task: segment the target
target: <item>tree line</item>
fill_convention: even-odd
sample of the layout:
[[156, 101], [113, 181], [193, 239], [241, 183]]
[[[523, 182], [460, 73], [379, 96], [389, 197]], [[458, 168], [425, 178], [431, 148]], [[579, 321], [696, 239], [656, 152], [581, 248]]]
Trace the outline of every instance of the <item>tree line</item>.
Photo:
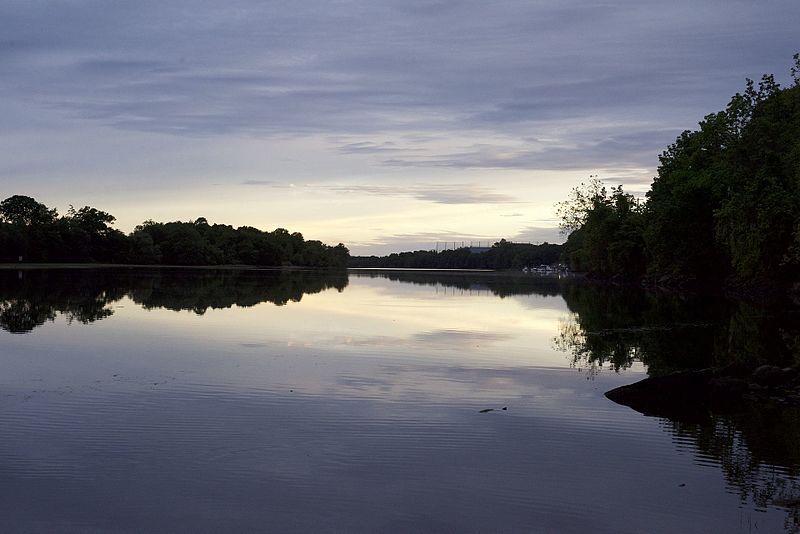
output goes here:
[[421, 250], [410, 252], [393, 253], [386, 256], [367, 256], [352, 257], [349, 264], [351, 267], [368, 268], [424, 268], [447, 269], [519, 269], [526, 266], [533, 267], [558, 263], [562, 254], [562, 245], [546, 243], [538, 245], [515, 243], [501, 239], [485, 251], [475, 253], [468, 247], [442, 251]]
[[127, 235], [112, 226], [116, 219], [112, 214], [88, 206], [78, 209], [71, 207], [65, 215], [60, 216], [56, 211], [28, 196], [14, 195], [0, 202], [0, 262], [86, 262], [158, 265], [224, 265], [241, 264], [265, 266], [283, 266], [292, 265], [325, 268], [345, 268], [350, 254], [342, 243], [332, 247], [316, 240], [305, 240], [300, 232], [291, 233], [282, 227], [270, 232], [246, 226], [235, 228], [229, 225], [211, 224], [203, 217], [189, 222], [172, 222], [162, 223], [149, 220], [136, 227], [134, 231]]
[[564, 230], [570, 232], [563, 252], [573, 270], [628, 277], [649, 276], [710, 283], [724, 281], [733, 285], [791, 285], [800, 279], [800, 56], [795, 53], [791, 87], [781, 88], [772, 75], [764, 75], [758, 84], [748, 79], [744, 92], [734, 95], [724, 110], [705, 116], [696, 131], [685, 131], [660, 156], [657, 174], [643, 202], [618, 187], [607, 189], [596, 177], [572, 191], [571, 198], [557, 206]]

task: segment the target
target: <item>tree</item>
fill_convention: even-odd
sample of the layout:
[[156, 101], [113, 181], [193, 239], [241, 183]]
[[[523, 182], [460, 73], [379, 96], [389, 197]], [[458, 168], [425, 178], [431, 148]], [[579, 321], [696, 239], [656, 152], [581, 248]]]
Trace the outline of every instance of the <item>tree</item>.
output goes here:
[[57, 216], [56, 209], [49, 209], [43, 204], [38, 202], [31, 197], [20, 195], [14, 195], [0, 202], [0, 220], [13, 224], [25, 226], [50, 224], [54, 222]]
[[583, 184], [573, 189], [571, 199], [557, 205], [557, 210], [562, 220], [561, 225], [562, 229], [571, 231], [564, 248], [567, 259], [574, 270], [606, 274], [622, 274], [631, 276], [643, 273], [645, 262], [644, 242], [642, 236], [642, 206], [637, 199], [623, 190], [621, 185], [608, 192], [601, 180], [592, 175], [588, 184]]
[[570, 199], [556, 204], [556, 211], [557, 215], [561, 221], [559, 227], [565, 232], [570, 232], [581, 228], [584, 224], [590, 212], [598, 207], [598, 205], [604, 202], [606, 197], [606, 188], [602, 181], [595, 175], [590, 175], [587, 183], [582, 182], [580, 185], [572, 189]]
[[234, 229], [231, 225], [210, 224], [203, 216], [189, 222], [158, 223], [148, 219], [139, 225], [127, 236], [113, 227], [116, 218], [107, 212], [88, 206], [77, 209], [71, 206], [66, 216], [58, 217], [56, 210], [50, 209], [30, 197], [15, 194], [0, 203], [0, 261], [16, 261], [21, 256], [28, 261], [77, 262], [124, 262], [144, 264], [202, 265], [242, 264], [275, 266], [293, 264], [320, 267], [345, 267], [349, 257], [347, 249], [341, 244], [331, 247], [318, 241], [305, 241], [302, 234], [279, 228], [273, 232], [266, 232], [250, 227]]
[[769, 84], [758, 93], [747, 125], [738, 144], [729, 151], [727, 190], [715, 214], [717, 240], [727, 249], [734, 275], [748, 279], [760, 275], [787, 279], [796, 278], [800, 273], [800, 258], [796, 253], [800, 244], [800, 148], [800, 84], [781, 91]]
[[758, 83], [748, 79], [744, 91], [733, 96], [724, 110], [706, 115], [696, 131], [685, 131], [660, 155], [658, 171], [642, 205], [618, 188], [609, 193], [596, 177], [572, 191], [570, 199], [557, 205], [562, 229], [571, 232], [565, 246], [566, 254], [574, 269], [594, 271], [607, 274], [644, 272], [679, 275], [679, 279], [692, 278], [712, 283], [727, 281], [789, 286], [800, 279], [800, 54], [795, 54], [791, 73], [795, 84], [783, 90], [771, 75], [764, 75]]
[[116, 218], [110, 214], [92, 207], [86, 206], [76, 211], [71, 205], [67, 215], [73, 224], [86, 232], [90, 235], [104, 236], [109, 234], [111, 230], [111, 224], [115, 223]]

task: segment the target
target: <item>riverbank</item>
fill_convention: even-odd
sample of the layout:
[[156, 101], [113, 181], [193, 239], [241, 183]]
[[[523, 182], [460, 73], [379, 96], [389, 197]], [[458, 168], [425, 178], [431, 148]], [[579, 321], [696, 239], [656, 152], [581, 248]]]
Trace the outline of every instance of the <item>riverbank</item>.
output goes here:
[[239, 264], [211, 265], [171, 265], [149, 264], [126, 264], [104, 263], [0, 263], [0, 270], [30, 270], [75, 269], [179, 269], [206, 270], [253, 270], [276, 271], [300, 271], [315, 270], [319, 271], [344, 270], [340, 269], [299, 266], [263, 266]]
[[467, 275], [481, 277], [516, 279], [569, 279], [576, 280], [585, 278], [584, 273], [526, 273], [519, 270], [467, 269], [412, 268], [369, 268], [349, 267], [347, 271], [357, 274], [400, 274], [404, 273], [413, 274], [432, 274], [446, 276], [462, 276]]

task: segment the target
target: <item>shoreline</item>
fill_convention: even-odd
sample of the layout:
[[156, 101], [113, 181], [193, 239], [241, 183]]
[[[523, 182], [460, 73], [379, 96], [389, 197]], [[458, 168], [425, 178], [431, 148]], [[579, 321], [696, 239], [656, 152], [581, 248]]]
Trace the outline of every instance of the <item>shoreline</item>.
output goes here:
[[510, 278], [521, 279], [525, 278], [530, 279], [565, 280], [567, 279], [577, 281], [582, 280], [586, 280], [585, 273], [554, 273], [550, 274], [542, 273], [527, 273], [516, 270], [467, 269], [410, 268], [371, 268], [351, 267], [347, 269], [348, 273], [359, 274], [381, 274], [386, 273], [399, 274], [403, 273], [408, 274], [432, 274], [444, 276], [455, 276], [466, 275], [484, 278]]
[[0, 270], [44, 270], [67, 269], [81, 270], [100, 269], [179, 269], [202, 270], [233, 270], [278, 271], [317, 271], [344, 270], [346, 269], [297, 266], [263, 266], [240, 264], [210, 265], [175, 265], [129, 264], [82, 263], [0, 263]]
[[0, 270], [52, 270], [61, 269], [68, 270], [115, 269], [176, 269], [199, 270], [238, 270], [271, 271], [342, 271], [355, 274], [402, 273], [412, 273], [446, 275], [454, 276], [463, 275], [471, 275], [495, 277], [566, 279], [582, 280], [586, 278], [584, 273], [564, 273], [556, 274], [530, 273], [514, 270], [471, 269], [405, 268], [372, 268], [350, 267], [343, 268], [300, 266], [263, 266], [243, 264], [201, 265], [126, 264], [108, 263], [0, 263]]

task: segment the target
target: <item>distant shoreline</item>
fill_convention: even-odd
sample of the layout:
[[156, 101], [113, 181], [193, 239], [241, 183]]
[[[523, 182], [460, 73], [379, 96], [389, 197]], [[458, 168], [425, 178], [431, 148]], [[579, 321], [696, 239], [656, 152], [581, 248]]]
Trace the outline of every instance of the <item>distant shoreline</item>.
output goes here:
[[[124, 269], [144, 269], [223, 270], [274, 271], [278, 272], [317, 271], [330, 271], [339, 269], [299, 266], [261, 266], [241, 264], [213, 265], [176, 265], [140, 264], [84, 263], [0, 263], [0, 270], [10, 271], [17, 270], [21, 271], [30, 270], [59, 270]], [[341, 269], [354, 274], [405, 273], [435, 274], [447, 276], [468, 275], [490, 277], [546, 278], [550, 279], [558, 277], [552, 275], [532, 273], [527, 273], [517, 270], [467, 269], [409, 268], [388, 268], [351, 268]], [[565, 276], [569, 278], [583, 278], [583, 273], [573, 273]]]
[[349, 267], [347, 271], [375, 271], [380, 272], [393, 271], [416, 272], [462, 272], [466, 273], [473, 272], [479, 273], [500, 272], [513, 272], [511, 271], [500, 271], [492, 269], [471, 269], [449, 268], [416, 268], [394, 267]]
[[513, 269], [503, 270], [477, 269], [446, 269], [424, 268], [347, 268], [348, 273], [357, 274], [426, 274], [444, 276], [453, 276], [466, 275], [484, 278], [507, 278], [537, 280], [558, 280], [562, 279], [579, 280], [585, 280], [585, 273], [554, 274], [536, 273], [526, 273], [520, 270]]

